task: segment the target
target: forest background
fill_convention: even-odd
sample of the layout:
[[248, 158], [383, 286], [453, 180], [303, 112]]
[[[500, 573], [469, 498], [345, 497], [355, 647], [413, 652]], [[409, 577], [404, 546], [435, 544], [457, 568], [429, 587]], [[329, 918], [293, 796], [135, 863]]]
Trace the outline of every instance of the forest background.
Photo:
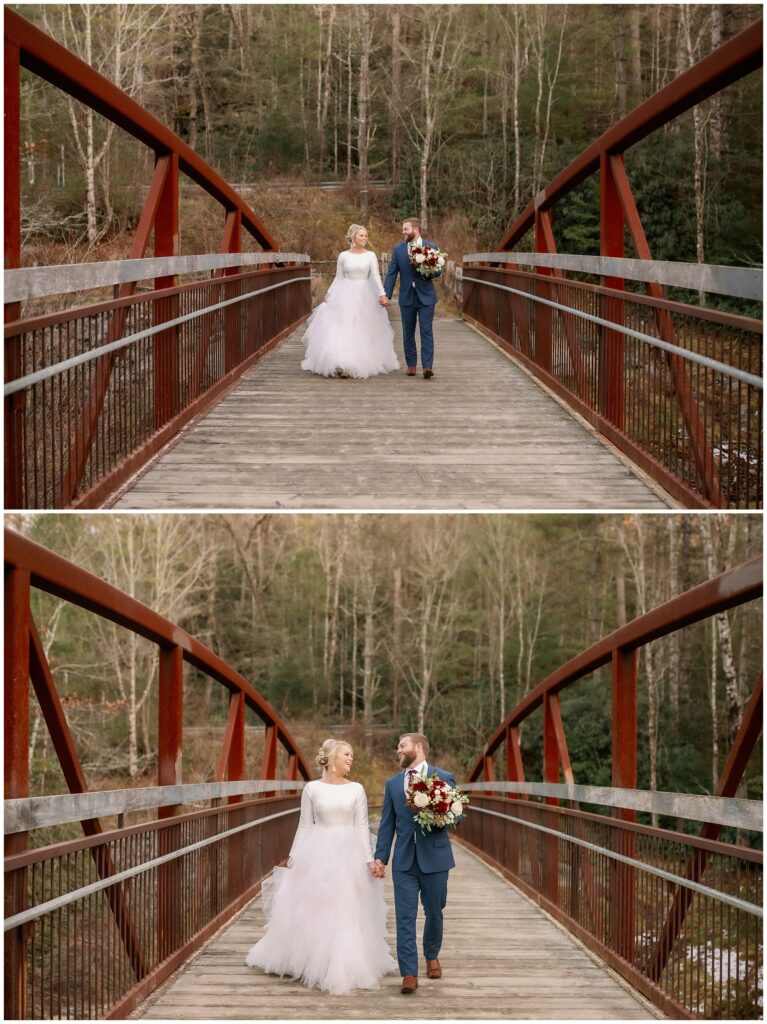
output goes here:
[[[433, 758], [462, 777], [506, 713], [555, 668], [631, 618], [762, 551], [762, 519], [756, 515], [310, 515], [215, 515], [7, 514], [7, 523], [114, 584], [190, 631], [241, 672], [283, 716], [314, 770], [313, 753], [328, 735], [343, 736], [355, 745], [355, 773], [374, 798], [393, 769], [397, 737], [403, 731], [424, 731], [432, 739]], [[761, 667], [761, 602], [754, 602], [645, 646], [639, 661], [639, 788], [712, 793]], [[80, 609], [35, 591], [33, 612], [90, 785], [98, 789], [151, 783], [156, 766], [157, 658], [153, 645]], [[575, 782], [611, 785], [610, 666], [560, 694]], [[227, 715], [226, 692], [189, 666], [185, 666], [183, 781], [212, 781]], [[59, 792], [65, 788], [35, 699], [30, 706], [32, 793]], [[541, 716], [538, 711], [521, 728], [526, 777], [542, 778]], [[264, 726], [248, 711], [247, 775], [258, 778]], [[762, 798], [761, 745], [740, 793]]]
[[[308, 251], [315, 260], [335, 260], [349, 221], [365, 221], [377, 252], [396, 243], [400, 218], [419, 214], [431, 235], [454, 256], [494, 247], [508, 224], [552, 176], [620, 117], [760, 15], [758, 4], [654, 4], [590, 5], [528, 4], [353, 5], [331, 4], [93, 4], [16, 5], [18, 10], [107, 76], [173, 129], [241, 191], [285, 250]], [[655, 258], [761, 266], [762, 74], [753, 74], [630, 149], [626, 166]], [[152, 152], [39, 79], [23, 73], [24, 263], [43, 264], [124, 256], [151, 178]], [[556, 207], [555, 234], [561, 252], [599, 253], [598, 182], [591, 178]], [[220, 210], [194, 186], [182, 188], [181, 253], [218, 250], [222, 228]], [[340, 192], [311, 187], [324, 180], [342, 184]]]

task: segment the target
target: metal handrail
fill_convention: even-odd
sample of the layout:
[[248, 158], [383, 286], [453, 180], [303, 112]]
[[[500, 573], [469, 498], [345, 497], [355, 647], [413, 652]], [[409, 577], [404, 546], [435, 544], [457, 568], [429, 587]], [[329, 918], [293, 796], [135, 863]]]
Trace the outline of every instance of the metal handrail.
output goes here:
[[283, 817], [300, 812], [300, 808], [291, 808], [232, 828], [205, 839], [152, 859], [140, 865], [120, 871], [98, 881], [37, 905], [27, 910], [5, 918], [4, 923], [4, 932], [14, 928], [39, 918], [52, 911], [57, 910], [82, 898], [89, 896], [193, 852], [252, 828]]
[[462, 784], [461, 790], [467, 792], [530, 795], [646, 812], [697, 821], [702, 821], [755, 831], [763, 831], [763, 801], [665, 792], [655, 792], [622, 788], [534, 782], [507, 782], [493, 781]]
[[204, 800], [222, 799], [265, 792], [288, 792], [301, 790], [306, 780], [247, 780], [240, 781], [147, 787], [5, 800], [3, 810], [5, 835], [64, 824], [70, 822], [156, 809], [161, 807], [182, 805]]
[[303, 264], [312, 262], [309, 254], [286, 252], [267, 253], [217, 253], [182, 256], [154, 257], [107, 261], [100, 263], [86, 263], [4, 270], [4, 299], [6, 303], [44, 297], [50, 295], [132, 283], [153, 278], [172, 277], [183, 274], [222, 270], [237, 267], [262, 266], [286, 263]]
[[763, 301], [763, 268], [750, 268], [669, 261], [635, 259], [560, 253], [494, 252], [483, 252], [463, 255], [463, 263], [512, 264], [563, 270], [601, 276], [612, 277], [727, 295], [733, 297]]
[[485, 808], [474, 806], [471, 813], [480, 813], [503, 819], [536, 831], [556, 837], [574, 845], [596, 852], [610, 859], [641, 870], [660, 878], [704, 895], [712, 897], [723, 903], [761, 918], [763, 914], [763, 908], [759, 905], [748, 902], [692, 880], [639, 860], [554, 829], [511, 815], [498, 812]]
[[293, 277], [290, 280], [248, 292], [203, 308], [124, 337], [118, 340], [15, 379], [4, 385], [4, 395], [7, 396], [82, 364], [101, 358], [105, 355], [131, 345], [144, 338], [164, 333], [168, 330], [206, 315], [247, 300], [261, 294], [269, 292], [300, 282], [311, 282], [311, 276]]
[[464, 275], [463, 280], [511, 293], [606, 328], [613, 332], [636, 339], [644, 343], [668, 352], [676, 356], [722, 373], [759, 389], [763, 389], [763, 378], [700, 354], [624, 326], [618, 323], [536, 295], [526, 291]]

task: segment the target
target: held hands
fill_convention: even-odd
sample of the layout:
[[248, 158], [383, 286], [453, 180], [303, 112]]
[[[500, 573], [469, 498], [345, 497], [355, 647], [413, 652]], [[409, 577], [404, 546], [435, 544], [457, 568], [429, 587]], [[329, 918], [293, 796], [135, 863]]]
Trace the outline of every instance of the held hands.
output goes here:
[[390, 305], [390, 301], [387, 296], [383, 295], [379, 297], [378, 302], [381, 307], [386, 308]]
[[368, 863], [373, 877], [383, 879], [385, 876], [385, 866], [381, 860], [376, 860]]

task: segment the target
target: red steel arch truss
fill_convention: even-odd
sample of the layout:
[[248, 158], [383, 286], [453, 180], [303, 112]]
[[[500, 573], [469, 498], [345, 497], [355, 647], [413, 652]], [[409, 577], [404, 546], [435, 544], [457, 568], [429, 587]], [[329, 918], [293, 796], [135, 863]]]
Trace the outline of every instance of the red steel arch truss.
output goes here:
[[[27, 851], [28, 835], [21, 824], [5, 836], [6, 917], [28, 911], [30, 899], [39, 898], [34, 878], [60, 876], [65, 858], [82, 858], [77, 872], [105, 881], [117, 873], [127, 851], [139, 841], [160, 855], [181, 849], [186, 843], [223, 832], [226, 843], [201, 862], [192, 854], [156, 869], [154, 894], [139, 902], [140, 886], [124, 889], [121, 882], [104, 890], [113, 923], [88, 921], [91, 932], [105, 937], [108, 924], [119, 932], [119, 945], [129, 979], [110, 987], [111, 972], [105, 967], [104, 993], [93, 1003], [86, 996], [87, 955], [80, 963], [78, 980], [54, 979], [55, 970], [48, 964], [49, 1000], [46, 1004], [39, 964], [51, 950], [32, 946], [38, 935], [26, 924], [6, 935], [6, 1018], [54, 1015], [70, 983], [83, 1001], [80, 1016], [121, 1015], [197, 946], [207, 934], [253, 895], [261, 877], [286, 856], [292, 831], [284, 816], [296, 810], [299, 790], [281, 783], [273, 791], [262, 785], [220, 787], [225, 805], [216, 800], [210, 810], [182, 813], [182, 804], [159, 803], [158, 790], [149, 790], [142, 806], [147, 810], [157, 798], [157, 821], [104, 832], [99, 818], [79, 818], [85, 838]], [[281, 717], [241, 674], [189, 633], [110, 584], [10, 529], [5, 530], [5, 576], [4, 799], [28, 804], [30, 680], [70, 793], [97, 800], [101, 794], [91, 793], [30, 606], [32, 590], [42, 590], [118, 625], [156, 645], [159, 670], [157, 701], [157, 787], [171, 787], [186, 802], [181, 774], [184, 663], [191, 665], [229, 693], [228, 714], [215, 774], [217, 784], [243, 781], [246, 761], [246, 708], [250, 708], [265, 725], [260, 780], [277, 780], [281, 749], [287, 782], [310, 779], [307, 763]], [[216, 870], [227, 880], [222, 893], [209, 893], [209, 871]], [[268, 830], [248, 826], [275, 811]], [[206, 899], [212, 908], [206, 918], [200, 909]], [[202, 894], [187, 907], [191, 890]], [[261, 794], [255, 800], [242, 796], [253, 790]], [[151, 926], [139, 925], [151, 913]], [[190, 800], [207, 799], [192, 793]]]
[[[485, 814], [469, 814], [460, 834], [672, 1016], [749, 1016], [754, 1006], [761, 945], [733, 914], [712, 929], [714, 945], [731, 946], [731, 962], [751, 974], [751, 983], [742, 985], [734, 1015], [729, 995], [715, 993], [715, 985], [699, 967], [697, 978], [678, 978], [679, 946], [696, 941], [684, 932], [696, 892], [679, 884], [652, 890], [643, 876], [638, 856], [651, 865], [674, 864], [676, 874], [696, 885], [705, 880], [706, 868], [723, 890], [729, 888], [733, 876], [743, 877], [735, 890], [753, 893], [752, 903], [761, 904], [761, 852], [719, 842], [723, 824], [707, 818], [696, 836], [638, 825], [636, 805], [620, 800], [628, 791], [637, 794], [637, 683], [640, 649], [648, 643], [762, 597], [763, 575], [761, 557], [745, 563], [682, 594], [616, 630], [557, 669], [516, 706], [490, 736], [468, 777], [477, 784], [473, 802], [497, 817], [484, 820]], [[612, 817], [583, 812], [577, 800], [544, 794], [547, 784], [562, 790], [586, 781], [574, 778], [560, 704], [560, 694], [605, 666], [611, 666], [612, 790], [601, 789], [582, 798], [588, 803], [612, 802]], [[743, 712], [742, 722], [712, 798], [712, 805], [734, 798], [762, 731], [763, 678], [760, 674]], [[541, 708], [543, 716], [542, 793], [531, 794], [500, 783], [527, 784], [519, 730]], [[591, 860], [577, 845], [564, 853], [548, 833], [539, 841], [533, 829], [542, 827], [570, 842], [589, 838], [591, 828], [605, 846], [630, 859], [632, 863]], [[498, 821], [509, 806], [520, 830]], [[497, 790], [482, 790], [481, 783], [500, 784]], [[543, 796], [543, 803], [533, 803], [529, 795]], [[705, 908], [714, 922], [720, 912]]]

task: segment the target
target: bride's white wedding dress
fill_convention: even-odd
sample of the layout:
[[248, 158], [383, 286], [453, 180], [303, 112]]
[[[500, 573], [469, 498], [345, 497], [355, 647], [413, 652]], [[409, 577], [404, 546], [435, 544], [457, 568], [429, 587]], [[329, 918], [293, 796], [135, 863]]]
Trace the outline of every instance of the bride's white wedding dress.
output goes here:
[[307, 354], [301, 365], [302, 369], [326, 376], [335, 376], [339, 368], [353, 377], [362, 378], [399, 369], [399, 363], [393, 347], [394, 332], [390, 325], [386, 311], [378, 303], [378, 298], [385, 294], [375, 254], [371, 252], [357, 253], [345, 251], [339, 254], [336, 275], [323, 302], [311, 313], [304, 339]]
[[302, 796], [300, 820], [290, 855], [288, 868], [277, 867], [263, 885], [263, 908], [268, 919], [265, 934], [248, 952], [245, 963], [271, 974], [288, 975], [301, 980], [306, 986], [319, 988], [335, 995], [347, 994], [355, 989], [378, 989], [381, 976], [398, 969], [386, 941], [386, 910], [382, 879], [372, 878], [368, 864], [373, 860], [365, 791], [359, 783], [329, 784], [317, 779], [306, 784]]

